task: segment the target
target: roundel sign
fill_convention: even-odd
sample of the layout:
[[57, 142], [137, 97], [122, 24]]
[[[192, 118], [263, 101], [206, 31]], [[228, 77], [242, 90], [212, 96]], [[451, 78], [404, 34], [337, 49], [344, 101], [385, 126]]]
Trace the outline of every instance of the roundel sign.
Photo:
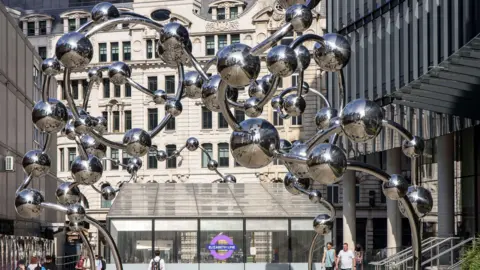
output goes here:
[[217, 235], [217, 236], [213, 238], [209, 245], [207, 247], [213, 257], [218, 260], [225, 260], [232, 256], [233, 253], [236, 249], [236, 245], [234, 245], [233, 240], [227, 236], [225, 235]]

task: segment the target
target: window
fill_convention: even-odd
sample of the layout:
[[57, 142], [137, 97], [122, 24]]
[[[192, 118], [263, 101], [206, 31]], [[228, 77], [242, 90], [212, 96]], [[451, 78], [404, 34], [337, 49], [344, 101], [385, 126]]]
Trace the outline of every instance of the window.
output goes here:
[[149, 130], [152, 130], [157, 126], [158, 122], [158, 109], [156, 108], [151, 108], [153, 109], [148, 109], [148, 126]]
[[119, 44], [118, 42], [114, 42], [112, 43], [111, 44], [111, 61], [118, 61], [119, 59]]
[[80, 18], [80, 26], [81, 26], [87, 23], [88, 22], [88, 18], [84, 17], [85, 18]]
[[99, 43], [99, 61], [102, 62], [106, 62], [107, 60], [107, 47], [106, 43]]
[[[177, 158], [175, 157], [171, 157], [173, 158], [167, 159], [166, 164], [166, 168], [176, 168], [176, 164], [177, 164], [176, 160]], [[167, 145], [166, 147], [166, 151], [169, 157], [170, 156], [171, 156], [176, 149], [176, 145]]]
[[45, 47], [38, 47], [38, 52], [40, 56], [43, 60], [46, 59], [47, 55], [47, 48]]
[[86, 80], [82, 80], [82, 82], [83, 94], [82, 99], [85, 99], [86, 95], [88, 91], [89, 86], [89, 82]]
[[288, 33], [287, 33], [281, 41], [281, 45], [289, 45], [294, 39], [294, 35], [293, 31]]
[[167, 94], [174, 94], [175, 92], [175, 76], [173, 75], [168, 75], [170, 76], [165, 76], [165, 90]]
[[159, 40], [155, 40], [154, 47], [154, 49], [153, 47], [155, 53], [155, 57], [158, 58], [160, 57], [159, 53], [156, 49], [158, 46]]
[[[247, 258], [255, 258], [255, 263], [264, 263], [270, 266], [265, 269], [281, 269], [280, 265], [275, 267], [276, 264], [284, 263], [288, 263], [290, 251], [289, 248], [289, 238], [288, 231], [289, 223], [287, 219], [247, 219], [245, 223], [246, 227], [245, 242], [246, 246], [245, 247]], [[256, 247], [255, 253], [251, 253], [252, 247]]]
[[60, 153], [60, 161], [59, 159], [60, 165], [60, 171], [65, 171], [65, 165], [64, 161], [65, 157], [64, 148], [61, 148], [59, 149]]
[[[209, 160], [209, 156], [212, 157], [213, 155], [213, 148], [212, 144], [208, 143], [204, 143], [206, 144], [202, 144], [202, 147], [205, 151], [206, 152], [202, 151], [202, 159], [201, 157], [202, 163], [202, 168], [206, 168], [208, 165]], [[207, 154], [208, 152], [208, 156]]]
[[61, 90], [61, 99], [65, 100], [66, 98], [66, 94], [64, 86], [63, 81], [58, 81], [57, 85], [58, 84], [60, 86]]
[[147, 56], [146, 54], [147, 59], [152, 59], [153, 57], [153, 44], [152, 40], [147, 40], [147, 50], [146, 48]]
[[229, 165], [229, 144], [227, 143], [222, 143], [218, 144], [218, 161], [219, 167], [228, 167]]
[[158, 86], [158, 83], [156, 75], [155, 77], [149, 77], [147, 78], [148, 84], [148, 89], [153, 92], [157, 90]]
[[76, 155], [76, 148], [68, 148], [68, 168], [70, 169], [74, 159], [75, 159]]
[[331, 203], [339, 203], [339, 186], [337, 185], [328, 185], [327, 188], [327, 200]]
[[119, 132], [120, 130], [120, 116], [119, 111], [114, 111], [113, 114], [113, 132]]
[[298, 82], [299, 76], [298, 74], [294, 74], [293, 76], [292, 74], [292, 86], [295, 87], [297, 86]]
[[[228, 263], [243, 262], [244, 258], [243, 254], [245, 250], [250, 250], [244, 247], [244, 228], [243, 224], [244, 220], [240, 219], [200, 219], [200, 238], [199, 236], [200, 243], [197, 245], [202, 248], [202, 254], [211, 243], [214, 238], [219, 235], [225, 236], [233, 240], [236, 248], [230, 252], [232, 252], [230, 258], [224, 261], [217, 261], [208, 256], [201, 256], [200, 263], [219, 262], [228, 264], [223, 264], [222, 269], [228, 269], [235, 268], [235, 266], [229, 268]], [[269, 265], [268, 268], [262, 265], [264, 269], [276, 269]], [[264, 242], [264, 246], [267, 242], [266, 238], [261, 238]], [[206, 269], [209, 267], [203, 268], [200, 269]]]
[[212, 129], [212, 112], [205, 107], [202, 107], [202, 129]]
[[[111, 148], [111, 159], [119, 161], [119, 151], [120, 150], [116, 149]], [[119, 167], [118, 163], [114, 162], [111, 162], [111, 169], [114, 170], [118, 170], [119, 168]]]
[[42, 35], [46, 35], [47, 33], [47, 21], [39, 21], [39, 34]]
[[206, 55], [215, 55], [215, 40], [214, 36], [206, 36]]
[[68, 31], [71, 32], [75, 31], [76, 29], [76, 19], [68, 19]]
[[[166, 262], [170, 264], [175, 264], [179, 263], [183, 264], [194, 265], [197, 263], [197, 237], [198, 223], [196, 219], [173, 219], [155, 220], [155, 236], [154, 234], [155, 243], [154, 250], [161, 250], [161, 257]], [[169, 213], [176, 210], [174, 204], [166, 204], [165, 211]], [[169, 243], [169, 247], [165, 250], [161, 249], [165, 247], [165, 243]], [[177, 265], [184, 269], [189, 269], [186, 267]], [[174, 269], [175, 265], [172, 265], [172, 269]], [[131, 244], [132, 248], [136, 246]]]
[[101, 199], [101, 208], [110, 208], [112, 204], [112, 200], [105, 200], [102, 195], [101, 197], [100, 195]]
[[175, 130], [175, 118], [171, 117], [173, 118], [170, 118], [170, 119], [166, 125], [165, 129], [168, 130]]
[[291, 119], [292, 126], [293, 125], [302, 125], [302, 115], [298, 115], [300, 116], [293, 116]]
[[123, 42], [123, 60], [126, 61], [130, 61], [131, 59], [131, 43], [129, 42]]
[[235, 44], [240, 43], [240, 35], [238, 34], [232, 34], [231, 37], [231, 44]]
[[27, 35], [30, 36], [34, 36], [35, 34], [35, 23], [33, 22], [28, 22], [27, 25]]
[[132, 112], [129, 110], [125, 111], [124, 110], [125, 124], [125, 131], [127, 131], [131, 129], [132, 129]]
[[227, 42], [227, 36], [225, 35], [218, 35], [218, 49], [219, 51], [228, 45]]
[[[359, 204], [360, 202], [360, 185], [358, 184], [356, 184], [355, 194], [355, 198], [356, 204]], [[381, 193], [383, 193], [382, 191]]]
[[122, 153], [122, 164], [128, 164], [129, 161], [132, 156], [127, 153], [125, 149]]
[[156, 158], [156, 152], [150, 151], [149, 150], [148, 157], [148, 164], [147, 168], [150, 169], [157, 169], [158, 167], [158, 162]]
[[131, 87], [127, 82], [125, 85], [125, 97], [131, 97]]
[[284, 78], [280, 77], [277, 79], [279, 80], [278, 84], [278, 88], [283, 88], [283, 79]]
[[[296, 263], [302, 263], [307, 262], [308, 258], [308, 253], [309, 247], [307, 243], [311, 243], [311, 240], [316, 233], [310, 228], [312, 227], [311, 220], [307, 219], [296, 219], [292, 218], [290, 226], [291, 228], [290, 236], [291, 242], [291, 262]], [[313, 252], [313, 261], [317, 262], [322, 260], [323, 252]], [[323, 241], [324, 241], [330, 237], [326, 236]], [[337, 231], [339, 230], [337, 224]]]
[[104, 117], [108, 122], [108, 112], [107, 111], [103, 111], [102, 113], [102, 117]]
[[217, 8], [217, 20], [225, 20], [225, 8]]
[[115, 85], [114, 88], [114, 97], [120, 97], [121, 95], [121, 86], [119, 85]]
[[79, 91], [78, 84], [78, 80], [72, 80], [71, 82], [72, 90], [72, 94], [74, 99], [78, 99], [79, 97]]
[[238, 7], [230, 7], [230, 19], [234, 19], [238, 18]]
[[125, 23], [121, 25], [121, 28], [124, 29], [129, 29], [129, 23]]
[[103, 88], [104, 98], [109, 98], [110, 96], [110, 84], [109, 79], [103, 79]]
[[228, 124], [224, 117], [223, 118], [223, 114], [219, 112], [218, 115], [218, 127], [219, 129], [228, 128]]
[[235, 110], [235, 117], [239, 123], [240, 122], [241, 122], [245, 120], [245, 112], [240, 110]]
[[282, 119], [277, 111], [274, 111], [273, 114], [273, 122], [274, 126], [283, 126], [283, 119]]

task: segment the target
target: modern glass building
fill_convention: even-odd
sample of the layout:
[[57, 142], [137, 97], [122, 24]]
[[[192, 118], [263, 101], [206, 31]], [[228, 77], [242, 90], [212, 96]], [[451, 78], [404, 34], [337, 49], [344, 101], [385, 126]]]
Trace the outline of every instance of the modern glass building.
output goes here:
[[[304, 196], [294, 196], [287, 192], [282, 184], [262, 184], [258, 183], [244, 184], [136, 184], [127, 184], [118, 195], [107, 217], [107, 222], [113, 237], [117, 243], [125, 269], [145, 269], [152, 258], [154, 250], [160, 250], [169, 270], [187, 270], [244, 269], [252, 270], [257, 269], [291, 269], [300, 270], [307, 269], [307, 255], [314, 235], [313, 226], [313, 218], [328, 211], [319, 204], [312, 203]], [[330, 241], [332, 236], [318, 237], [314, 254], [315, 262], [320, 262], [325, 242]], [[109, 263], [114, 264], [110, 254]]]

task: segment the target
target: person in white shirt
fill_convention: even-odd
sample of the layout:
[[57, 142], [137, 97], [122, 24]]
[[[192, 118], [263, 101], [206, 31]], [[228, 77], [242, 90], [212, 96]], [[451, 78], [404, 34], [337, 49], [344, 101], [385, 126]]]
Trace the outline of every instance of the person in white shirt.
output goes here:
[[101, 270], [102, 268], [102, 263], [98, 255], [95, 255], [95, 270]]
[[355, 269], [355, 257], [354, 252], [348, 249], [348, 244], [344, 242], [343, 249], [339, 253], [337, 257], [336, 264], [336, 269], [346, 270], [350, 270]]
[[157, 250], [155, 252], [155, 258], [150, 261], [149, 265], [148, 270], [166, 270], [165, 265], [165, 264], [164, 260], [160, 258], [160, 252], [161, 251]]

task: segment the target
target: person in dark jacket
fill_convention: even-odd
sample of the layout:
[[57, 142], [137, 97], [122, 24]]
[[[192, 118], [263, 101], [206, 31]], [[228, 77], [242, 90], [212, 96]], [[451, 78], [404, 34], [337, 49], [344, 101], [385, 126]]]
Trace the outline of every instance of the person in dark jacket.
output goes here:
[[56, 265], [54, 261], [53, 263], [53, 259], [52, 256], [47, 255], [46, 257], [46, 261], [43, 266], [46, 270], [57, 270], [57, 266]]

